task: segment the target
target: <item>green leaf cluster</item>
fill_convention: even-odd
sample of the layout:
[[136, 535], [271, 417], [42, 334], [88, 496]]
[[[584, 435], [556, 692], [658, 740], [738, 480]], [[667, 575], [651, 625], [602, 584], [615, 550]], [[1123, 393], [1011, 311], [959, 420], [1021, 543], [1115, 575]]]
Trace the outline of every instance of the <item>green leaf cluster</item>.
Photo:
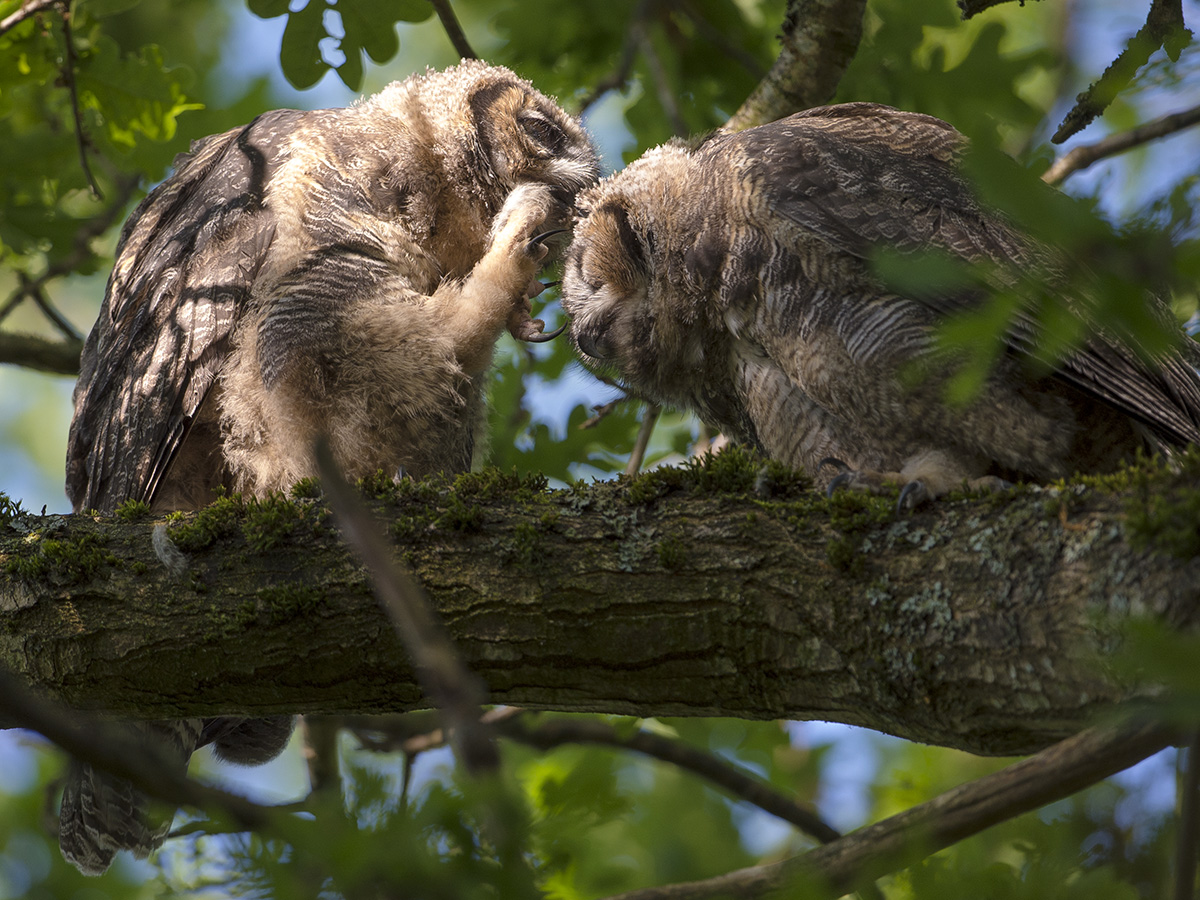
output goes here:
[[[292, 85], [299, 89], [313, 87], [330, 68], [335, 70], [345, 85], [354, 91], [362, 88], [364, 55], [377, 63], [389, 62], [400, 50], [396, 24], [422, 22], [433, 14], [432, 6], [424, 0], [307, 0], [296, 8], [286, 0], [248, 0], [249, 9], [260, 18], [287, 17], [280, 50], [280, 62], [284, 74]], [[339, 63], [329, 61], [339, 53], [344, 59]]]

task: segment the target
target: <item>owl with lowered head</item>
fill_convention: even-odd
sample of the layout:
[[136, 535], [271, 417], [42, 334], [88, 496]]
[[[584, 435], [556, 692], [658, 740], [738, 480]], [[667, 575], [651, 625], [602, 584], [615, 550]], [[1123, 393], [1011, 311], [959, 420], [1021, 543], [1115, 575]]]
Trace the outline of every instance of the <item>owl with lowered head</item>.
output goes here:
[[[1035, 322], [1021, 314], [1006, 338], [1007, 348], [976, 398], [965, 405], [946, 404], [946, 380], [952, 371], [934, 338], [942, 320], [982, 303], [979, 289], [897, 292], [878, 281], [868, 260], [881, 248], [899, 256], [932, 250], [1000, 271], [1037, 270], [1053, 256], [979, 202], [955, 165], [966, 140], [944, 121], [875, 104], [853, 103], [811, 110], [739, 133], [718, 134], [692, 148], [678, 142], [657, 148], [577, 198], [581, 214], [566, 260], [562, 292], [572, 339], [587, 366], [614, 374], [634, 392], [658, 403], [683, 407], [772, 457], [814, 473], [827, 461], [844, 470], [830, 483], [876, 491], [891, 483], [902, 485], [901, 507], [910, 507], [964, 483], [991, 488], [1012, 479], [1049, 480], [1081, 471], [1109, 471], [1144, 448], [1166, 452], [1200, 440], [1200, 379], [1181, 353], [1147, 365], [1128, 345], [1099, 333], [1049, 371], [1029, 365], [1037, 350]], [[1167, 312], [1147, 295], [1158, 316]]]
[[[100, 316], [84, 347], [67, 453], [67, 491], [75, 510], [110, 514], [126, 499], [145, 501], [157, 512], [198, 508], [224, 489], [262, 496], [315, 474], [312, 444], [324, 435], [340, 468], [352, 478], [381, 470], [414, 474], [467, 471], [481, 435], [485, 377], [496, 340], [505, 329], [525, 341], [545, 337], [529, 311], [550, 233], [564, 227], [575, 192], [597, 181], [599, 161], [584, 131], [555, 102], [506, 69], [468, 60], [453, 68], [406, 79], [347, 109], [269, 111], [245, 126], [201, 140], [176, 161], [174, 174], [145, 198], [124, 227]], [[170, 825], [127, 783], [76, 763], [68, 775], [59, 821], [63, 854], [86, 873], [103, 872], [121, 848], [143, 856], [161, 843]], [[292, 720], [286, 718], [183, 720], [138, 726], [183, 765], [195, 747], [211, 742], [220, 756], [240, 762], [264, 762], [283, 748]]]

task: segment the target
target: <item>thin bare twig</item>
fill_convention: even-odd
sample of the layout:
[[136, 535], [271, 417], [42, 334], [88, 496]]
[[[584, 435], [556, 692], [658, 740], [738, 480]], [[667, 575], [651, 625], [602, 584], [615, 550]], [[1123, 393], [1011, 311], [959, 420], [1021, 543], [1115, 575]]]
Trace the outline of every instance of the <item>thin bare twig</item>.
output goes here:
[[18, 286], [0, 305], [0, 323], [25, 299], [31, 299], [64, 336], [65, 340], [53, 341], [37, 336], [0, 332], [0, 363], [10, 363], [57, 374], [74, 375], [78, 373], [82, 342], [79, 331], [54, 308], [44, 293], [45, 286], [52, 280], [72, 273], [90, 254], [90, 242], [108, 229], [124, 210], [140, 180], [138, 176], [124, 176], [116, 180], [117, 194], [105, 209], [76, 230], [70, 252], [35, 279], [21, 274]]
[[581, 430], [592, 428], [614, 411], [617, 406], [622, 403], [634, 399], [628, 396], [621, 396], [605, 404], [593, 407], [595, 414], [581, 423], [578, 427]]
[[67, 340], [82, 341], [82, 336], [72, 323], [63, 316], [49, 301], [42, 286], [34, 286], [26, 273], [20, 272], [18, 276], [22, 291], [27, 296], [32, 299], [46, 317], [60, 332]]
[[1061, 143], [1084, 128], [1103, 112], [1159, 48], [1164, 48], [1172, 61], [1191, 40], [1191, 32], [1186, 29], [1183, 17], [1181, 0], [1152, 0], [1146, 22], [1128, 42], [1125, 48], [1098, 80], [1077, 96], [1075, 105], [1067, 114], [1051, 139], [1055, 143]]
[[464, 59], [479, 59], [477, 55], [469, 43], [451, 6], [449, 0], [429, 0], [456, 52]]
[[371, 575], [375, 590], [412, 662], [424, 691], [439, 710], [450, 732], [456, 755], [469, 773], [493, 772], [500, 762], [489, 728], [480, 723], [481, 706], [486, 700], [486, 691], [481, 679], [465, 667], [446, 633], [436, 619], [422, 588], [393, 562], [389, 546], [367, 510], [337, 469], [327, 440], [321, 439], [313, 449], [325, 496], [341, 526], [343, 538], [364, 563]]
[[1117, 154], [1200, 123], [1200, 105], [1190, 109], [1166, 115], [1121, 133], [1111, 135], [1095, 143], [1076, 147], [1061, 157], [1043, 174], [1042, 178], [1047, 184], [1057, 185], [1070, 175], [1086, 168], [1100, 160]]
[[[399, 752], [412, 755], [445, 746], [448, 742], [445, 730], [438, 725], [436, 714], [427, 715], [421, 711], [397, 715], [375, 716], [351, 716], [339, 717], [339, 721], [355, 735], [364, 749], [379, 752]], [[486, 710], [479, 719], [482, 723], [490, 727], [514, 717], [522, 715], [526, 712], [520, 708], [503, 706]]]
[[64, 62], [62, 72], [69, 92], [81, 167], [93, 196], [97, 199], [103, 199], [103, 194], [97, 183], [88, 161], [87, 150], [88, 141], [84, 128], [75, 77], [75, 68], [77, 61], [71, 27], [71, 12], [69, 4], [63, 2], [62, 7], [62, 26], [65, 48]]
[[806, 877], [829, 886], [829, 896], [840, 896], [856, 884], [904, 868], [937, 851], [1000, 822], [1068, 796], [1135, 763], [1168, 745], [1176, 736], [1175, 731], [1158, 723], [1146, 723], [1092, 728], [997, 772], [946, 792], [940, 796], [790, 860], [738, 870], [709, 880], [631, 891], [608, 900], [707, 900], [718, 897], [761, 898], [796, 879]]
[[[842, 836], [814, 812], [790, 799], [732, 763], [680, 741], [642, 730], [626, 733], [596, 719], [556, 718], [530, 723], [533, 713], [513, 707], [497, 707], [486, 712], [482, 718], [499, 736], [545, 751], [567, 744], [590, 744], [634, 751], [671, 764], [703, 778], [732, 795], [782, 819], [823, 844]], [[355, 733], [365, 748], [387, 752], [401, 751], [409, 756], [445, 745], [445, 734], [440, 728], [422, 731], [431, 722], [417, 714], [376, 718], [345, 717], [340, 721]], [[861, 890], [865, 898], [880, 898], [878, 890], [869, 883]]]
[[709, 781], [733, 795], [791, 824], [821, 843], [828, 843], [843, 836], [812, 811], [784, 796], [760, 780], [713, 754], [695, 748], [681, 741], [642, 730], [625, 733], [599, 720], [580, 718], [554, 718], [530, 724], [529, 715], [499, 723], [497, 730], [504, 737], [544, 750], [572, 743], [592, 744], [632, 750], [677, 766]]
[[[95, 216], [83, 223], [75, 232], [70, 252], [36, 278], [21, 278], [19, 285], [0, 307], [0, 322], [21, 302], [28, 297], [37, 299], [37, 295], [51, 280], [71, 274], [90, 255], [90, 242], [106, 231], [124, 210], [137, 187], [141, 177], [133, 175], [119, 177], [116, 182], [117, 195], [108, 206]], [[70, 325], [64, 327], [51, 317], [67, 337], [78, 336], [78, 332]]]
[[1181, 751], [1180, 760], [1186, 759], [1186, 768], [1180, 792], [1181, 796], [1175, 858], [1176, 866], [1173, 900], [1194, 900], [1196, 894], [1195, 890], [1198, 844], [1200, 840], [1200, 730], [1192, 735], [1186, 754]]
[[306, 715], [300, 718], [300, 728], [304, 743], [303, 754], [310, 780], [310, 792], [315, 794], [340, 792], [341, 783], [338, 748], [339, 717]]
[[77, 339], [54, 341], [33, 335], [0, 332], [0, 363], [8, 363], [54, 374], [69, 375], [78, 375], [83, 342]]
[[644, 409], [643, 418], [635, 442], [625, 469], [625, 474], [629, 476], [636, 475], [641, 468], [652, 432], [661, 413], [661, 407], [654, 403], [647, 403]]
[[21, 22], [47, 9], [60, 4], [63, 0], [26, 0], [18, 9], [0, 21], [0, 34], [3, 34]]

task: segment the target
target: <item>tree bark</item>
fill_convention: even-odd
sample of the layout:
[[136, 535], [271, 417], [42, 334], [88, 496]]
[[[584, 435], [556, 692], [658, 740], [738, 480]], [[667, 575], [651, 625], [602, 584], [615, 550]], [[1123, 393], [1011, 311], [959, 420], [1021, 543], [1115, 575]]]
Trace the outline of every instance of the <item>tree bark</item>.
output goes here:
[[[491, 474], [378, 488], [373, 510], [387, 525], [398, 557], [419, 579], [469, 667], [485, 680], [493, 703], [580, 712], [833, 720], [989, 755], [1032, 752], [1080, 729], [1116, 705], [1152, 690], [1123, 683], [1101, 663], [1119, 646], [1121, 623], [1151, 617], [1176, 628], [1196, 624], [1200, 560], [1136, 546], [1127, 518], [1150, 501], [1146, 484], [1119, 492], [1071, 486], [1054, 491], [1025, 489], [990, 498], [945, 500], [905, 518], [893, 516], [889, 499], [839, 493], [831, 501], [800, 486], [726, 490], [698, 469], [555, 491]], [[184, 555], [174, 575], [153, 550], [155, 521], [21, 515], [0, 517], [0, 662], [46, 694], [72, 706], [142, 717], [297, 712], [354, 714], [404, 711], [427, 705], [359, 562], [346, 550], [320, 502], [275, 499], [259, 503], [228, 500], [168, 525]], [[1194, 497], [1195, 478], [1163, 476], [1152, 497]]]

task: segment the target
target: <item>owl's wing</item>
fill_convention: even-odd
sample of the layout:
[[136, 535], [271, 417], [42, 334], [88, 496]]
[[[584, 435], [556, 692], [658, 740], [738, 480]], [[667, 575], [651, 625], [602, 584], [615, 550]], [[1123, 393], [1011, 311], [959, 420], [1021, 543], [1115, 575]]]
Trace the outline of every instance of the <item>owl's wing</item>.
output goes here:
[[[726, 138], [751, 181], [763, 192], [770, 214], [842, 252], [866, 259], [880, 246], [903, 252], [937, 249], [968, 260], [988, 260], [1004, 266], [1028, 267], [1038, 262], [1039, 250], [998, 215], [983, 208], [954, 164], [966, 140], [948, 124], [935, 118], [867, 102], [815, 109]], [[1063, 361], [1054, 377], [1142, 422], [1158, 437], [1173, 446], [1200, 441], [1200, 383], [1194, 370], [1179, 356], [1167, 356], [1155, 368], [1142, 364], [1133, 351], [1116, 342], [1095, 338]], [[926, 292], [914, 299], [943, 317], [979, 305], [981, 292]], [[1032, 317], [1018, 312], [1006, 339], [1010, 349], [1021, 356], [1037, 356], [1038, 326]], [[883, 318], [862, 323], [865, 330], [886, 327], [889, 311], [881, 308], [863, 314]]]
[[248, 303], [252, 285], [274, 235], [274, 218], [263, 205], [266, 183], [302, 112], [283, 110], [262, 115], [248, 125], [196, 142], [189, 153], [176, 159], [176, 172], [141, 203], [124, 227], [100, 315], [84, 346], [67, 451], [67, 493], [75, 509], [109, 512], [126, 499], [152, 501], [230, 350], [230, 335]]

